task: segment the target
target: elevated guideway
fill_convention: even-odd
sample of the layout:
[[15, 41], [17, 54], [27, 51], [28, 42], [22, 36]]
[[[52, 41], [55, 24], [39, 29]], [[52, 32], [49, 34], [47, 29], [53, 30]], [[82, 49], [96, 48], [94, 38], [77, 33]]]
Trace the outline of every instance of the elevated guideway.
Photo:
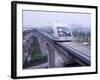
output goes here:
[[43, 31], [37, 30], [38, 29], [35, 29], [31, 30], [31, 34], [30, 32], [27, 38], [30, 37], [34, 36], [35, 37], [41, 41], [46, 43], [49, 54], [48, 52], [49, 55], [48, 56], [49, 61], [48, 59], [49, 63], [48, 64], [49, 66], [47, 67], [55, 67], [55, 61], [54, 61], [56, 56], [55, 55], [55, 51], [62, 57], [65, 62], [66, 60], [66, 63], [70, 61], [71, 63], [71, 59], [73, 63], [74, 59], [76, 61], [80, 64], [86, 66], [90, 66], [91, 64], [91, 53], [90, 55], [91, 51], [90, 53], [90, 48], [88, 48], [85, 46], [79, 45], [78, 43], [70, 41], [63, 41], [65, 42], [61, 41], [63, 42], [59, 41], [59, 39], [55, 37], [51, 34], [51, 33]]
[[[57, 47], [57, 46], [63, 49], [61, 49], [61, 52], [66, 52], [67, 53], [63, 55], [65, 55], [69, 54], [69, 55], [74, 57], [72, 58], [76, 58], [77, 62], [78, 60], [79, 62], [84, 64], [85, 65], [90, 65], [91, 64], [91, 60], [90, 62], [91, 58], [90, 54], [91, 56], [90, 52], [91, 54], [90, 49], [91, 48], [87, 48], [86, 46], [79, 45], [78, 43], [69, 41], [63, 41], [65, 42], [61, 41], [63, 42], [59, 41], [60, 40], [56, 38], [51, 34], [46, 32], [38, 31], [39, 32], [46, 37], [47, 37], [47, 39], [51, 40], [55, 43], [52, 45], [56, 45], [56, 49]], [[62, 54], [63, 54], [64, 53], [62, 53]]]

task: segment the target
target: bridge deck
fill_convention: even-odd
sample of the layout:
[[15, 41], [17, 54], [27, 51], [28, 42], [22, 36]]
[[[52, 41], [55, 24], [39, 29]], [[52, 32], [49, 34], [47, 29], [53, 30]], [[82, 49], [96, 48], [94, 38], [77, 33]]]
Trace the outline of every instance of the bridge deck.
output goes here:
[[90, 49], [85, 47], [85, 46], [80, 45], [74, 42], [57, 42], [56, 44], [60, 46], [65, 49], [65, 50], [70, 52], [72, 55], [76, 57], [82, 61], [83, 61], [87, 64], [90, 65], [90, 57], [91, 59], [90, 54]]
[[90, 57], [90, 49], [89, 49], [84, 46], [82, 46], [74, 42], [59, 42], [59, 44], [61, 44], [72, 49], [81, 53], [89, 57]]

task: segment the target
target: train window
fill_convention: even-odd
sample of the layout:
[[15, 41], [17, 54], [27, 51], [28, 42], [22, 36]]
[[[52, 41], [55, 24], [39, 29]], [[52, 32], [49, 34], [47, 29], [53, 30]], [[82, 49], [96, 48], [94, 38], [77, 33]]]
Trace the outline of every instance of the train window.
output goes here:
[[68, 28], [66, 27], [57, 27], [58, 36], [60, 37], [71, 36], [71, 34]]

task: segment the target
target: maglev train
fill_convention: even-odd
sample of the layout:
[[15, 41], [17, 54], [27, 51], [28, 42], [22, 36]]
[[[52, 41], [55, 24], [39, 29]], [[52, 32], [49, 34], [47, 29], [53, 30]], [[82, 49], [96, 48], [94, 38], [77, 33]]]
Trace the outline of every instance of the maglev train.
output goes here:
[[56, 41], [72, 41], [73, 37], [71, 29], [65, 24], [64, 24], [57, 23], [53, 25], [52, 28], [53, 32], [53, 36], [54, 36]]

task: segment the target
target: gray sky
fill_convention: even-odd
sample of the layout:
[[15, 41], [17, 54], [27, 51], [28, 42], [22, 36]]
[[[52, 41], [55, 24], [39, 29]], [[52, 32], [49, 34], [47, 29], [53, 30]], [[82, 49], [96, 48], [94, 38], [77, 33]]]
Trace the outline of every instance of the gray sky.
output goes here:
[[28, 27], [32, 26], [30, 27], [43, 26], [48, 26], [48, 22], [50, 24], [55, 24], [57, 22], [64, 24], [70, 25], [74, 24], [83, 26], [87, 27], [85, 26], [90, 27], [91, 21], [91, 14], [82, 14], [78, 13], [80, 14], [76, 13], [66, 13], [68, 12], [65, 13], [51, 12], [35, 11], [23, 11], [23, 27]]

